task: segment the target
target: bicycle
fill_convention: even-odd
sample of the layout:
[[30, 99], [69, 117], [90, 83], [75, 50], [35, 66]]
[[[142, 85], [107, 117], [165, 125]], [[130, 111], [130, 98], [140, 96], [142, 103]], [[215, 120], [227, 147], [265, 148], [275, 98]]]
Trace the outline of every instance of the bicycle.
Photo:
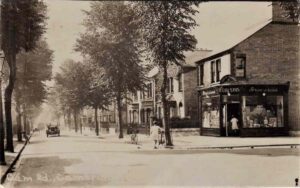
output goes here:
[[138, 131], [139, 130], [134, 130], [136, 131], [132, 131], [131, 138], [131, 142], [132, 144], [136, 144], [137, 146], [138, 142], [138, 133], [137, 135]]
[[135, 133], [134, 132], [131, 136], [131, 142], [132, 144], [136, 144], [137, 146], [138, 142], [138, 135]]

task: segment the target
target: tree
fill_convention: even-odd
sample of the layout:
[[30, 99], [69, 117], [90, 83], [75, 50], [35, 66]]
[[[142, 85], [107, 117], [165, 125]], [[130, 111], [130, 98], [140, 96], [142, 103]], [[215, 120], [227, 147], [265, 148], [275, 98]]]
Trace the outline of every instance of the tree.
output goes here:
[[286, 11], [284, 15], [283, 16], [291, 18], [294, 21], [298, 21], [299, 23], [300, 19], [300, 0], [292, 0], [288, 1], [281, 1], [280, 4], [281, 8], [282, 8]]
[[90, 75], [86, 74], [86, 67], [80, 62], [76, 62], [73, 60], [66, 60], [61, 67], [61, 72], [56, 74], [54, 80], [55, 78], [55, 86], [56, 90], [59, 95], [60, 103], [64, 105], [69, 107], [73, 112], [74, 121], [75, 125], [75, 132], [79, 131], [78, 130], [78, 115], [81, 109], [86, 105], [87, 97], [86, 93], [89, 89], [88, 84], [87, 85]]
[[185, 60], [184, 51], [193, 51], [197, 42], [194, 36], [189, 33], [190, 29], [196, 26], [195, 20], [191, 17], [197, 13], [194, 6], [198, 6], [200, 2], [192, 1], [147, 1], [136, 3], [136, 10], [140, 10], [138, 13], [140, 20], [140, 25], [142, 28], [143, 37], [146, 42], [146, 46], [150, 53], [154, 63], [158, 65], [163, 75], [163, 80], [160, 88], [163, 108], [163, 125], [165, 130], [166, 144], [168, 146], [172, 146], [173, 144], [171, 140], [169, 122], [169, 106], [166, 98], [167, 78], [168, 80], [167, 69], [171, 62], [172, 63], [179, 64]]
[[88, 56], [91, 61], [103, 69], [105, 73], [105, 78], [110, 89], [111, 89], [117, 105], [119, 132], [119, 138], [123, 138], [122, 106], [122, 102], [127, 92], [134, 92], [142, 88], [144, 77], [144, 67], [142, 64], [139, 37], [139, 27], [133, 7], [128, 3], [118, 1], [120, 2], [95, 2], [91, 3], [91, 10], [86, 13], [87, 17], [84, 22], [84, 26], [86, 27], [86, 31], [77, 41], [76, 50], [80, 52], [85, 56]]
[[2, 40], [1, 47], [4, 52], [10, 72], [9, 77], [8, 84], [5, 90], [5, 114], [7, 134], [7, 144], [6, 149], [11, 152], [14, 152], [13, 139], [12, 128], [11, 105], [11, 100], [15, 82], [16, 76], [16, 55], [22, 50], [29, 51], [35, 48], [37, 42], [45, 30], [46, 8], [45, 4], [39, 0], [2, 0], [1, 5], [1, 18]]
[[[34, 114], [29, 114], [29, 109], [35, 108], [39, 108], [40, 106], [45, 100], [47, 96], [47, 90], [45, 82], [50, 80], [52, 76], [52, 69], [53, 51], [49, 49], [49, 48], [45, 40], [40, 40], [37, 44], [37, 48], [30, 52], [21, 51], [17, 56], [17, 70], [14, 95], [16, 103], [17, 121], [17, 129], [18, 141], [22, 141], [22, 137], [21, 130], [22, 130], [21, 123], [21, 115], [24, 119], [24, 128], [26, 132], [26, 128], [27, 116], [31, 116]], [[21, 105], [23, 107], [23, 111], [21, 114]]]
[[87, 84], [88, 84], [89, 89], [87, 93], [87, 99], [86, 104], [91, 107], [94, 108], [95, 115], [94, 115], [96, 130], [95, 129], [97, 137], [99, 134], [98, 110], [99, 109], [106, 109], [106, 107], [110, 104], [111, 100], [111, 91], [108, 84], [107, 85], [107, 81], [105, 78], [105, 73], [103, 69], [90, 63], [91, 64], [86, 64], [84, 65], [88, 68], [85, 70], [87, 70], [86, 74], [90, 76]]

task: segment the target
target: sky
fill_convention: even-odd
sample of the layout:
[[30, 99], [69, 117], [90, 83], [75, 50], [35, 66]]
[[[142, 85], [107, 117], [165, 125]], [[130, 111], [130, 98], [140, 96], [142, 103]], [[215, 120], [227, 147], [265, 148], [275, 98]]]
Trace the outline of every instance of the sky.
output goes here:
[[[199, 25], [192, 32], [196, 37], [198, 41], [198, 48], [218, 49], [228, 45], [233, 41], [237, 40], [237, 41], [249, 32], [257, 27], [271, 18], [271, 2], [208, 2], [204, 3], [201, 3], [198, 9], [199, 13], [195, 17], [195, 19]], [[46, 4], [48, 5], [48, 15], [49, 19], [47, 21], [48, 24], [45, 36], [51, 49], [54, 50], [54, 67], [53, 71], [56, 72], [59, 70], [59, 66], [67, 59], [71, 58], [75, 60], [81, 60], [81, 57], [79, 53], [74, 52], [74, 46], [79, 35], [79, 33], [84, 32], [84, 28], [82, 22], [86, 15], [81, 10], [89, 10], [90, 6], [90, 1], [77, 1], [55, 0], [46, 0]]]
[[79, 33], [84, 32], [84, 28], [82, 24], [85, 15], [82, 10], [89, 10], [90, 2], [86, 1], [73, 1], [51, 0], [47, 0], [46, 3], [48, 7], [48, 11], [47, 30], [45, 36], [50, 47], [54, 52], [54, 66], [53, 71], [56, 72], [59, 70], [59, 66], [67, 59], [81, 60], [80, 54], [74, 51], [74, 47], [76, 43], [76, 39], [79, 37]]
[[[203, 48], [218, 51], [230, 46], [241, 40], [271, 19], [271, 2], [206, 2], [201, 4], [198, 8], [199, 12], [195, 17], [195, 19], [199, 25], [190, 32], [195, 35], [195, 36], [198, 41], [197, 48]], [[82, 10], [89, 10], [90, 6], [90, 1], [77, 1], [55, 0], [44, 0], [48, 6], [48, 11], [47, 30], [45, 36], [50, 48], [54, 51], [53, 74], [59, 71], [59, 68], [66, 59], [73, 59], [77, 61], [82, 60], [82, 58], [79, 53], [74, 52], [74, 46], [80, 33], [84, 32], [84, 28], [82, 24], [85, 15]], [[39, 117], [44, 120], [45, 117]]]

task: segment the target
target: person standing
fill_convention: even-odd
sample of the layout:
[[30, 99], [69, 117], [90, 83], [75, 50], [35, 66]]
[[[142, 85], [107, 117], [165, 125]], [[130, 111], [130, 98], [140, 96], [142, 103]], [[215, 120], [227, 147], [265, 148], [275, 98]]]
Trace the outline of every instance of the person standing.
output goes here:
[[232, 130], [234, 134], [235, 137], [236, 135], [237, 137], [239, 128], [238, 125], [238, 120], [233, 114], [232, 117], [230, 121], [231, 122]]
[[151, 126], [150, 131], [150, 135], [154, 142], [154, 149], [155, 149], [159, 148], [157, 147], [160, 133], [161, 132], [161, 128], [158, 126], [158, 122], [155, 121], [153, 124], [153, 126]]

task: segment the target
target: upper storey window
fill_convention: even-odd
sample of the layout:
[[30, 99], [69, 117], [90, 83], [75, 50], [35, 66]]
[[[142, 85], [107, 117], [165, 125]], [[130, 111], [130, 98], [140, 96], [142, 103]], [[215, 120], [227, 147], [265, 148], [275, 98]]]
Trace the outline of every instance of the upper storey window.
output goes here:
[[235, 76], [238, 78], [245, 78], [246, 76], [246, 56], [244, 54], [240, 54], [236, 56], [235, 63]]

